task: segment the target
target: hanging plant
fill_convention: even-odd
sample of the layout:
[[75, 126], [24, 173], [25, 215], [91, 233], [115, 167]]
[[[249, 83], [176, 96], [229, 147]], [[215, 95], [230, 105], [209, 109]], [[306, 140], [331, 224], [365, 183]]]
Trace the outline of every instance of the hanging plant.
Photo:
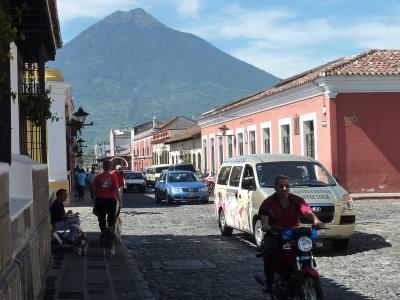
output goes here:
[[24, 39], [24, 35], [18, 31], [15, 24], [21, 24], [21, 13], [28, 8], [25, 2], [21, 7], [15, 7], [12, 14], [6, 13], [0, 5], [0, 71], [0, 89], [2, 93], [11, 93], [11, 95], [15, 100], [15, 93], [10, 90], [8, 83], [8, 79], [6, 70], [2, 66], [8, 61], [13, 58], [10, 52], [10, 44], [15, 41]]
[[58, 121], [59, 117], [55, 114], [52, 114], [50, 109], [52, 102], [50, 95], [51, 91], [52, 90], [48, 89], [43, 93], [37, 93], [39, 94], [32, 93], [28, 93], [22, 94], [21, 101], [22, 106], [24, 107], [24, 111], [27, 118], [29, 120], [36, 126], [40, 126], [43, 122], [49, 119], [52, 121]]

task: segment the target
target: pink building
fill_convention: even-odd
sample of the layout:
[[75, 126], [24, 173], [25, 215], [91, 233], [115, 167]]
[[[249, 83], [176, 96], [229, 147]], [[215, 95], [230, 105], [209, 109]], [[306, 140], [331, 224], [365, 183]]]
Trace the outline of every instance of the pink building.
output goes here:
[[255, 153], [290, 153], [310, 156], [320, 161], [352, 193], [377, 193], [400, 192], [400, 140], [395, 133], [399, 123], [397, 114], [400, 113], [400, 50], [373, 50], [347, 58], [342, 58], [284, 80], [272, 88], [228, 104], [203, 114], [198, 123], [202, 128], [202, 141], [203, 171], [216, 171], [223, 160], [229, 157]]
[[135, 127], [134, 128], [131, 134], [132, 145], [131, 149], [132, 151], [131, 155], [132, 159], [132, 170], [138, 172], [142, 171], [146, 167], [152, 165], [153, 151], [153, 145], [152, 143], [153, 139], [153, 135], [156, 129], [157, 123], [154, 117], [153, 121], [147, 122], [142, 124]]

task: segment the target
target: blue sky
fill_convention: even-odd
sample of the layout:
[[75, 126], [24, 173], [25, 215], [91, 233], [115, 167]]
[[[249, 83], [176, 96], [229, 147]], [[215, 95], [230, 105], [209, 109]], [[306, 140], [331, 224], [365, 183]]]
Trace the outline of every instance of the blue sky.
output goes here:
[[395, 0], [249, 0], [90, 0], [58, 0], [58, 5], [62, 36], [65, 43], [94, 23], [117, 10], [128, 10], [139, 7], [144, 9], [167, 26], [182, 31], [192, 33], [201, 37], [220, 49], [240, 59], [282, 78], [288, 77], [342, 56], [350, 56], [372, 48], [400, 49], [400, 1]]

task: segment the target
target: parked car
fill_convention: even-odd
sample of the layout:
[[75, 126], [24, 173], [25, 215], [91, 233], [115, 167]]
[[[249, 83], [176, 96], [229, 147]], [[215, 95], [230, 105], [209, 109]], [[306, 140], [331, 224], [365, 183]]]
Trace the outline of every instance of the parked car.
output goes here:
[[155, 200], [158, 204], [163, 198], [169, 204], [175, 201], [195, 201], [204, 203], [208, 203], [209, 197], [208, 189], [207, 185], [198, 178], [194, 172], [182, 170], [183, 171], [166, 171], [161, 174], [161, 176], [155, 185]]
[[126, 188], [125, 191], [136, 190], [140, 191], [141, 192], [145, 192], [146, 190], [146, 181], [142, 174], [138, 172], [126, 172], [125, 175], [126, 184]]
[[188, 163], [178, 163], [180, 164], [176, 164], [169, 166], [169, 170], [184, 170], [191, 171], [195, 173], [196, 173], [196, 171], [193, 165], [194, 164]]

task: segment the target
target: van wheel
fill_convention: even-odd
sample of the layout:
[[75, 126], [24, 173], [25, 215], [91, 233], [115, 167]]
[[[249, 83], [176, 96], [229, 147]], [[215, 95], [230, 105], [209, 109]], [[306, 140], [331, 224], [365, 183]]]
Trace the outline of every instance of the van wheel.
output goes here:
[[219, 215], [219, 224], [220, 230], [222, 235], [227, 236], [228, 236], [232, 235], [233, 229], [230, 227], [226, 225], [226, 219], [223, 211], [222, 209]]
[[262, 226], [261, 220], [257, 220], [254, 225], [253, 232], [253, 238], [256, 245], [258, 249], [263, 249], [264, 244], [263, 242], [264, 236], [264, 232], [261, 230]]
[[336, 239], [332, 240], [332, 247], [336, 250], [341, 251], [339, 250], [344, 250], [348, 247], [349, 241], [349, 239]]

